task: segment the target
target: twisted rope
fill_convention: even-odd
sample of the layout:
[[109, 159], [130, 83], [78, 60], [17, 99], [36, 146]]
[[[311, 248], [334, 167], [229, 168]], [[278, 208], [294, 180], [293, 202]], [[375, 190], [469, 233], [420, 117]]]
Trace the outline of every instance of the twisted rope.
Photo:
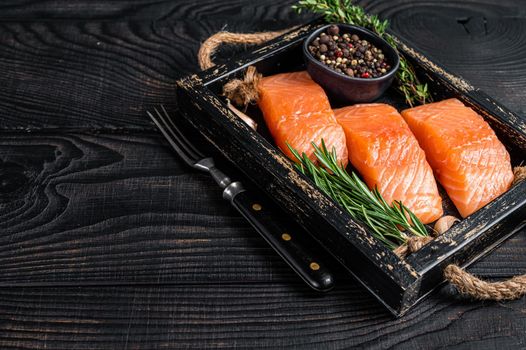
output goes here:
[[526, 275], [515, 276], [508, 280], [496, 282], [490, 282], [484, 281], [469, 273], [455, 265], [451, 264], [444, 269], [444, 278], [455, 287], [461, 294], [466, 295], [478, 300], [492, 300], [496, 301], [505, 300], [512, 300], [517, 299], [526, 294]]
[[254, 33], [234, 33], [223, 31], [216, 33], [203, 42], [198, 53], [198, 63], [202, 70], [210, 68], [215, 65], [212, 60], [213, 55], [221, 44], [232, 44], [236, 45], [243, 44], [252, 44], [257, 45], [273, 39], [281, 35], [290, 30], [291, 29], [284, 29], [286, 30]]
[[258, 100], [259, 96], [257, 87], [262, 76], [259, 74], [254, 66], [249, 66], [245, 74], [243, 79], [233, 79], [226, 83], [223, 87], [223, 95], [225, 96], [235, 104], [239, 106], [246, 106], [250, 103], [256, 102]]

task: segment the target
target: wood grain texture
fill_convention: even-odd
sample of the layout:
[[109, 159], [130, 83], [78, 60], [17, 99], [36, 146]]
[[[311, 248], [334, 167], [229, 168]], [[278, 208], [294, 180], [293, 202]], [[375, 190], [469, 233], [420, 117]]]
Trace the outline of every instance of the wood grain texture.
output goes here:
[[0, 5], [0, 21], [41, 20], [68, 21], [91, 20], [89, 21], [108, 20], [114, 22], [118, 20], [155, 20], [167, 18], [172, 18], [177, 20], [186, 19], [203, 21], [212, 17], [222, 19], [228, 23], [232, 22], [235, 16], [238, 20], [256, 18], [257, 20], [256, 26], [263, 21], [295, 21], [297, 16], [289, 9], [295, 0], [278, 1], [268, 0], [260, 0], [256, 2], [248, 0], [223, 1], [205, 0], [197, 2], [193, 0], [144, 0], [122, 1], [116, 0], [102, 1], [76, 0], [73, 4], [67, 0], [26, 1], [22, 2], [15, 0], [4, 0]]
[[[429, 298], [404, 317], [395, 321], [360, 287], [339, 270], [340, 284], [335, 291], [321, 298], [306, 289], [248, 225], [224, 204], [210, 179], [189, 170], [172, 157], [151, 124], [144, 119], [144, 110], [155, 103], [173, 103], [173, 83], [176, 77], [198, 69], [194, 59], [200, 42], [224, 26], [231, 31], [278, 29], [303, 21], [289, 10], [290, 1], [156, 1], [7, 0], [0, 3], [0, 226], [0, 280], [5, 284], [28, 282], [41, 283], [157, 283], [150, 286], [31, 288], [1, 288], [0, 293], [0, 349], [202, 348], [206, 347], [387, 348], [395, 349], [418, 348], [501, 349], [525, 348], [525, 299], [507, 303], [482, 303], [454, 300], [448, 287]], [[369, 9], [391, 18], [395, 30], [428, 55], [525, 116], [524, 31], [525, 2], [512, 0], [425, 1], [417, 0], [359, 0]], [[469, 270], [483, 277], [503, 278], [526, 271], [526, 233], [522, 231]], [[230, 50], [220, 53], [219, 60], [229, 59]], [[156, 285], [160, 281], [177, 285]]]
[[[0, 130], [34, 130], [56, 128], [102, 130], [155, 130], [154, 126], [145, 116], [146, 107], [162, 103], [173, 103], [176, 79], [199, 69], [196, 56], [201, 42], [228, 24], [230, 31], [244, 31], [248, 29], [245, 21], [239, 22], [231, 21], [232, 16], [260, 19], [249, 26], [252, 31], [282, 28], [283, 22], [288, 26], [305, 21], [290, 10], [290, 3], [284, 3], [268, 12], [269, 4], [264, 2], [248, 6], [246, 1], [233, 4], [227, 2], [200, 2], [198, 6], [194, 1], [174, 2], [145, 2], [133, 4], [126, 2], [102, 2], [96, 7], [90, 2], [80, 2], [74, 6], [67, 6], [65, 2], [51, 1], [19, 4], [0, 4], [0, 81], [7, 88], [0, 91]], [[15, 20], [21, 13], [25, 14], [22, 21]], [[87, 15], [96, 19], [82, 18]]]
[[[61, 128], [117, 129], [125, 127], [129, 129], [154, 128], [145, 117], [145, 106], [173, 101], [174, 89], [173, 83], [178, 76], [198, 67], [186, 62], [195, 62], [195, 49], [198, 44], [197, 39], [188, 39], [192, 24], [179, 22], [174, 25], [160, 25], [148, 23], [141, 25], [125, 22], [110, 23], [104, 22], [58, 24], [54, 22], [0, 22], [0, 75], [5, 88], [0, 91], [0, 107], [3, 129], [35, 130], [41, 128]], [[185, 49], [177, 43], [185, 41]]]
[[[308, 16], [298, 17], [289, 9], [292, 1], [275, 4], [271, 1], [257, 2], [240, 1], [231, 3], [227, 1], [201, 2], [197, 6], [191, 1], [144, 1], [132, 2], [120, 1], [100, 2], [95, 6], [90, 2], [80, 2], [73, 7], [62, 1], [1, 3], [0, 11], [0, 80], [7, 89], [0, 91], [0, 129], [37, 130], [43, 128], [97, 129], [154, 129], [144, 117], [145, 106], [173, 101], [175, 78], [197, 70], [196, 53], [201, 42], [212, 34], [224, 28], [237, 32], [285, 28], [303, 22]], [[360, 1], [370, 10], [390, 19], [394, 30], [422, 51], [497, 98], [516, 112], [526, 115], [520, 91], [525, 79], [523, 74], [525, 49], [524, 40], [526, 3], [509, 1], [496, 3], [489, 1], [443, 1], [432, 3], [424, 1], [401, 1], [397, 2]], [[219, 55], [220, 62], [233, 53], [226, 49], [227, 57]], [[248, 25], [245, 18], [258, 18]]]
[[[256, 282], [274, 281], [299, 283], [301, 282], [270, 248], [222, 198], [218, 187], [210, 178], [191, 169], [180, 162], [157, 135], [67, 134], [24, 134], [3, 134], [0, 144], [0, 285], [20, 284], [123, 283], [154, 283], [161, 282], [194, 283], [239, 281]], [[526, 269], [526, 236], [522, 233], [489, 256], [485, 262], [478, 263], [474, 271], [488, 277], [505, 277]], [[349, 279], [340, 268], [339, 280]]]
[[33, 284], [99, 283], [164, 282], [197, 282], [295, 280], [289, 269], [254, 231], [221, 197], [221, 190], [208, 176], [195, 172], [179, 162], [164, 144], [160, 136], [81, 135], [65, 134], [22, 137], [16, 134], [3, 136], [0, 141], [0, 180], [2, 184], [0, 202], [0, 284], [26, 283]]
[[470, 303], [444, 298], [443, 294], [437, 294], [401, 319], [392, 320], [369, 295], [353, 284], [344, 285], [322, 298], [313, 296], [303, 288], [295, 288], [270, 284], [256, 285], [237, 284], [226, 286], [171, 286], [55, 288], [5, 288], [0, 291], [0, 334], [3, 349], [91, 349], [230, 348], [234, 347], [251, 348], [337, 349], [352, 348], [393, 349], [441, 349], [448, 346], [457, 349], [517, 349], [525, 347], [524, 330], [526, 326], [526, 299], [503, 304], [475, 302]]

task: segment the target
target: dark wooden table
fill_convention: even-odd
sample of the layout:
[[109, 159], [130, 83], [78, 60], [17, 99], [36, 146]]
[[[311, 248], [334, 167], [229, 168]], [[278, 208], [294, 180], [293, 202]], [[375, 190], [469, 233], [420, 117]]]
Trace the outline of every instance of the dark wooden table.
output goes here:
[[[7, 1], [0, 3], [0, 286], [0, 349], [135, 349], [229, 347], [345, 348], [351, 347], [432, 349], [446, 347], [488, 349], [526, 348], [526, 299], [504, 303], [463, 301], [445, 286], [401, 319], [393, 319], [365, 290], [339, 269], [337, 289], [323, 297], [308, 289], [240, 216], [224, 204], [212, 180], [189, 169], [173, 155], [153, 125], [145, 117], [145, 110], [158, 103], [173, 104], [175, 78], [197, 70], [196, 53], [201, 41], [218, 30], [251, 31], [285, 28], [309, 19], [291, 12], [291, 2], [242, 0], [236, 1], [83, 0]], [[526, 2], [513, 0], [399, 1], [365, 0], [360, 2], [369, 10], [391, 19], [394, 30], [421, 50], [526, 118]], [[469, 270], [486, 278], [503, 278], [526, 272], [526, 234], [524, 229]]]

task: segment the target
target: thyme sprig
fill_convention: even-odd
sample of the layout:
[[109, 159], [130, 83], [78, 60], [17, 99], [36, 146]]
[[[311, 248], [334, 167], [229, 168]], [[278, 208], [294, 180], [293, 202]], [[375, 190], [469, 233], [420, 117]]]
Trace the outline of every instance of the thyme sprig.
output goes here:
[[328, 151], [323, 139], [320, 148], [313, 142], [314, 154], [321, 165], [316, 165], [305, 153], [301, 155], [288, 144], [289, 148], [298, 161], [296, 165], [301, 172], [313, 180], [318, 187], [341, 205], [350, 214], [352, 218], [360, 221], [368, 226], [376, 237], [390, 248], [394, 249], [405, 242], [409, 235], [424, 236], [428, 235], [426, 228], [416, 216], [398, 200], [389, 205], [376, 188], [371, 191], [355, 172], [349, 172], [338, 162], [336, 150]]
[[[299, 14], [304, 9], [315, 13], [322, 14], [327, 22], [339, 22], [351, 24], [364, 27], [373, 31], [390, 43], [395, 48], [397, 45], [393, 37], [386, 32], [389, 25], [389, 20], [381, 20], [377, 15], [368, 15], [362, 7], [353, 4], [351, 0], [301, 0], [292, 6]], [[398, 90], [402, 93], [406, 101], [411, 107], [417, 104], [424, 104], [432, 101], [427, 85], [420, 82], [412, 66], [403, 56], [400, 56], [400, 67], [397, 73]]]

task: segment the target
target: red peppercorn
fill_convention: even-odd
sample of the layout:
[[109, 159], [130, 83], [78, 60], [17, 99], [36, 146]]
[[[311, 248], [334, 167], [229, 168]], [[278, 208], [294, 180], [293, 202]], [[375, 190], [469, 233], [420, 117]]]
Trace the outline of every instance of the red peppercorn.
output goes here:
[[375, 78], [385, 75], [391, 68], [385, 59], [383, 52], [372, 44], [367, 41], [363, 40], [356, 34], [351, 35], [347, 33], [343, 33], [343, 35], [331, 32], [340, 29], [335, 26], [330, 30], [321, 34], [311, 42], [308, 48], [309, 52], [316, 58], [325, 64], [328, 68], [340, 73], [350, 76], [359, 77], [364, 79]]

